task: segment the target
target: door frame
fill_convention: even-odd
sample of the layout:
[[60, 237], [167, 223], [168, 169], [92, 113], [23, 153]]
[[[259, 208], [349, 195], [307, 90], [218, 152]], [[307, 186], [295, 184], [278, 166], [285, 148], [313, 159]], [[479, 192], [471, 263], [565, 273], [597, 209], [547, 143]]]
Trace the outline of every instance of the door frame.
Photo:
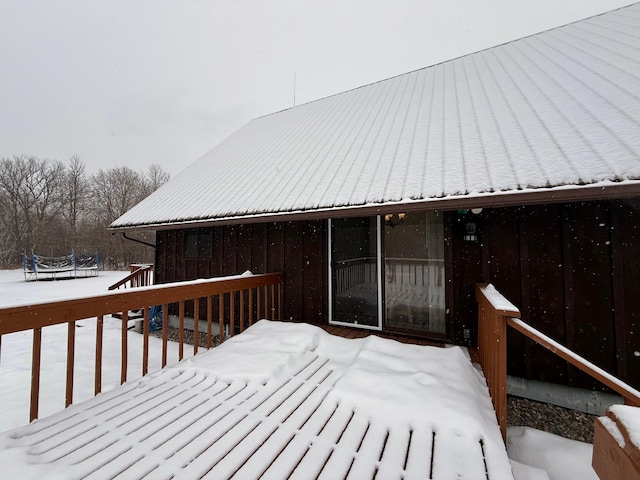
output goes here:
[[381, 215], [376, 215], [376, 268], [377, 290], [377, 325], [367, 325], [338, 321], [333, 319], [333, 277], [332, 240], [332, 223], [333, 219], [328, 219], [328, 249], [328, 323], [331, 325], [352, 327], [367, 330], [382, 331], [383, 327], [383, 306], [382, 263], [382, 245], [381, 222]]

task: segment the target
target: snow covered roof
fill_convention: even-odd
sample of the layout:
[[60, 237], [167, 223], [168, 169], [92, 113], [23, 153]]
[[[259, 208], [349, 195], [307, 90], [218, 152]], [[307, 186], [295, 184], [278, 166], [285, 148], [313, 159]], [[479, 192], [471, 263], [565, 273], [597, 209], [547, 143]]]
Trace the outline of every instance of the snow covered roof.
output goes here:
[[116, 220], [110, 228], [160, 227], [181, 224], [268, 218], [294, 214], [312, 215], [342, 209], [436, 203], [454, 200], [480, 204], [497, 195], [517, 201], [512, 195], [531, 192], [554, 196], [557, 190], [623, 185], [640, 195], [640, 3], [535, 35], [252, 120], [148, 198]]

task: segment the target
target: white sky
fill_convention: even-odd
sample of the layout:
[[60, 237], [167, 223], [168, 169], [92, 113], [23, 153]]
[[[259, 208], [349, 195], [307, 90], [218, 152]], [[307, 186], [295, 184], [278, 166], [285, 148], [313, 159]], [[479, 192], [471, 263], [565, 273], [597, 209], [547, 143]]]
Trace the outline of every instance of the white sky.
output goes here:
[[299, 104], [433, 64], [633, 3], [629, 0], [402, 0], [248, 1], [88, 0], [72, 1], [0, 0], [0, 157], [24, 154], [64, 160], [78, 153], [90, 171], [124, 165], [141, 170], [156, 162], [174, 176], [252, 118], [293, 106], [294, 72], [296, 77], [295, 99]]

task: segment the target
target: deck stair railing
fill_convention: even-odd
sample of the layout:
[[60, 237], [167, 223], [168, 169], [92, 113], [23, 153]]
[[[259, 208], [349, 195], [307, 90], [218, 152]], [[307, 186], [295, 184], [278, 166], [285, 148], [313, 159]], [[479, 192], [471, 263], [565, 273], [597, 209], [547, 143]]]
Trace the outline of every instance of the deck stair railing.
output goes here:
[[[520, 318], [520, 311], [490, 284], [477, 284], [476, 289], [476, 297], [478, 304], [478, 354], [503, 436], [506, 439], [506, 419], [507, 327], [513, 328], [533, 341], [547, 349], [622, 396], [626, 405], [640, 408], [640, 392], [524, 322]], [[606, 445], [599, 445], [599, 436], [594, 437], [594, 467], [601, 479], [626, 478], [614, 473], [612, 477], [602, 472], [620, 472], [620, 466], [627, 456], [636, 470], [638, 476], [632, 478], [640, 479], [640, 445], [619, 445], [619, 450], [605, 455], [600, 451]], [[596, 435], [599, 430], [600, 418], [596, 422]], [[607, 430], [600, 428], [600, 439], [604, 436], [602, 431]], [[633, 409], [640, 418], [640, 409]], [[632, 456], [626, 453], [631, 448]], [[596, 459], [600, 462], [597, 466]]]
[[129, 275], [108, 287], [108, 291], [130, 288], [134, 288], [152, 285], [153, 265], [154, 264], [132, 264], [130, 268], [131, 273]]
[[[225, 332], [232, 336], [261, 318], [276, 320], [282, 318], [282, 287], [284, 279], [284, 273], [244, 275], [174, 283], [106, 293], [101, 295], [54, 302], [5, 308], [0, 309], [0, 355], [2, 335], [24, 331], [33, 330], [33, 340], [31, 371], [30, 422], [38, 417], [42, 337], [42, 329], [53, 325], [68, 324], [65, 407], [73, 403], [73, 391], [76, 320], [96, 318], [94, 394], [100, 393], [102, 388], [103, 325], [105, 316], [118, 312], [122, 313], [120, 346], [121, 354], [121, 384], [127, 381], [128, 322], [130, 311], [143, 310], [142, 361], [141, 372], [143, 377], [148, 373], [149, 351], [149, 319], [151, 307], [162, 305], [162, 367], [167, 366], [168, 318], [169, 309], [175, 309], [179, 320], [178, 335], [178, 361], [184, 358], [185, 314], [187, 304], [192, 308], [194, 321], [194, 338], [198, 338], [199, 321], [206, 322], [207, 348], [213, 347], [213, 324], [217, 321], [219, 341], [224, 341]], [[194, 341], [193, 349], [194, 355], [198, 353], [198, 342]]]

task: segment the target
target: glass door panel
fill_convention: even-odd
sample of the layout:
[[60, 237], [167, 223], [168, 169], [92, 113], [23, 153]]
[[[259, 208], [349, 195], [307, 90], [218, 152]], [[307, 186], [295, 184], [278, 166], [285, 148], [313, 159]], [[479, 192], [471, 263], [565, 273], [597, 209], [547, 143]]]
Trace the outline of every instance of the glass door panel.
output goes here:
[[381, 329], [379, 278], [379, 256], [378, 219], [375, 217], [359, 218], [331, 219], [330, 224], [330, 266], [331, 290], [330, 323], [356, 325], [366, 328]]
[[445, 310], [444, 239], [444, 230], [442, 214], [437, 212], [408, 213], [401, 218], [397, 215], [385, 217], [384, 235], [385, 255], [385, 303], [386, 325], [390, 328], [439, 334], [446, 334]]

